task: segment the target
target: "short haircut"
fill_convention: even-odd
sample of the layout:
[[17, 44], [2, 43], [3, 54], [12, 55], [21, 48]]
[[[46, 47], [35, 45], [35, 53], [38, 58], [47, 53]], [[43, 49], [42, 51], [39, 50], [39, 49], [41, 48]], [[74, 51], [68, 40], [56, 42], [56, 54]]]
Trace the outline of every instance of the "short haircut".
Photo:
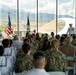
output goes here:
[[41, 57], [45, 57], [45, 53], [42, 51], [38, 51], [34, 54], [33, 59], [35, 60], [39, 59]]
[[72, 26], [71, 22], [69, 25], [70, 26]]
[[25, 54], [27, 54], [31, 47], [30, 44], [25, 43], [25, 44], [22, 45], [22, 49]]
[[26, 42], [30, 43], [30, 40], [26, 38], [23, 40], [23, 44], [27, 43]]
[[33, 56], [34, 64], [36, 66], [40, 66], [44, 64], [45, 60], [45, 53], [41, 51], [36, 52]]
[[64, 42], [65, 41], [65, 37], [63, 35], [60, 39], [60, 42]]
[[56, 35], [56, 39], [60, 40], [58, 39], [60, 39], [60, 35]]
[[51, 35], [54, 36], [54, 32], [51, 32]]
[[0, 46], [0, 56], [2, 56], [4, 52], [4, 48], [1, 44]]
[[3, 45], [5, 49], [6, 46], [7, 48], [10, 43], [9, 39], [5, 39], [2, 41], [2, 45]]

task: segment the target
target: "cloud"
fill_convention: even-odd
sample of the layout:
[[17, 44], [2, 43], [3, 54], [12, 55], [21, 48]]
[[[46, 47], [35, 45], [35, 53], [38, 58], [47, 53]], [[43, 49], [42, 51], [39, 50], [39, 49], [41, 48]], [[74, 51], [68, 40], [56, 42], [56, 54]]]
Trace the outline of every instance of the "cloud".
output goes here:
[[74, 16], [74, 5], [73, 1], [70, 1], [59, 5], [59, 14], [65, 14], [69, 15]]
[[45, 13], [43, 12], [48, 13], [55, 13], [56, 9], [56, 2], [48, 2], [47, 4], [42, 7], [39, 7], [39, 12], [42, 12]]
[[15, 8], [17, 7], [17, 3], [16, 0], [0, 0], [0, 4], [3, 4], [10, 7]]
[[[63, 0], [60, 4], [59, 2], [58, 8], [58, 12], [59, 16], [61, 14], [67, 15], [70, 15], [74, 17], [74, 4], [73, 0], [65, 0], [65, 3]], [[51, 2], [48, 1], [47, 4], [46, 3], [43, 7], [39, 7], [39, 12], [44, 12], [54, 14], [52, 13], [56, 14], [56, 0], [52, 1], [54, 2], [49, 1]]]
[[[56, 14], [56, 0], [38, 0], [39, 7], [38, 10], [39, 8], [39, 12], [46, 13]], [[60, 13], [58, 14], [65, 14], [72, 15], [73, 17], [74, 11], [74, 5], [73, 0], [59, 0], [59, 5], [58, 9], [59, 8], [58, 12]], [[19, 0], [19, 3], [20, 7], [19, 5], [20, 10], [23, 9], [21, 10], [28, 11], [34, 13], [36, 13], [37, 7], [37, 1], [36, 3], [37, 0]], [[16, 9], [17, 5], [17, 0], [0, 0], [0, 3], [8, 6]]]

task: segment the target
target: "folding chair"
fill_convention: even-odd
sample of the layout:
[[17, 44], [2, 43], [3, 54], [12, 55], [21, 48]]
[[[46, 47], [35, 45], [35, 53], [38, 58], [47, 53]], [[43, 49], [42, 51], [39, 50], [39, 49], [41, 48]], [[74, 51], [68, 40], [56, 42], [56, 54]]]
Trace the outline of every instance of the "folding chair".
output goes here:
[[76, 75], [76, 56], [74, 56], [75, 61], [74, 66], [74, 72], [75, 74], [73, 75]]
[[67, 60], [70, 60], [74, 62], [73, 66], [67, 66], [66, 73], [67, 71], [67, 75], [69, 75], [69, 70], [73, 70], [73, 75], [75, 75], [75, 56], [67, 56]]
[[64, 72], [55, 71], [53, 72], [47, 72], [51, 75], [66, 75], [66, 73]]
[[0, 75], [2, 75], [2, 68], [6, 66], [6, 58], [4, 56], [0, 56]]
[[13, 72], [13, 67], [10, 71], [9, 65], [10, 65], [8, 61], [6, 56], [1, 56], [0, 59], [0, 67], [1, 75], [14, 75]]

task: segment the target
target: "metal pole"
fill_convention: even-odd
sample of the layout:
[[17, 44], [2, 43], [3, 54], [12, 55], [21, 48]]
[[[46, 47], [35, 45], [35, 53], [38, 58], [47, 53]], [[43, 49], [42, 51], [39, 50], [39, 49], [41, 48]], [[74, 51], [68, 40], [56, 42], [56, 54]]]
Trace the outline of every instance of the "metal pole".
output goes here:
[[76, 35], [76, 0], [74, 0], [75, 6], [75, 27], [74, 32]]
[[19, 0], [17, 0], [17, 34], [19, 37]]
[[58, 29], [57, 31], [58, 25], [58, 0], [56, 0], [56, 36], [58, 31]]
[[37, 1], [37, 34], [38, 32], [38, 0]]

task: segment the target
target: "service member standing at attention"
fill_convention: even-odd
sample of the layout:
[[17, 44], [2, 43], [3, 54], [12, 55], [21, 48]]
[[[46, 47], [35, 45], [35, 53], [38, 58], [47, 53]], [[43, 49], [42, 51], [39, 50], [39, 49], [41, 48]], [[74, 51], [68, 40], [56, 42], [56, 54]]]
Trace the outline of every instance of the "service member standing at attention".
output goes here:
[[33, 57], [33, 60], [34, 68], [28, 71], [25, 71], [21, 74], [24, 75], [49, 75], [44, 69], [44, 68], [46, 64], [45, 54], [41, 51], [39, 51], [35, 53]]
[[70, 27], [68, 29], [67, 34], [71, 35], [74, 34], [74, 27], [72, 27], [72, 24], [69, 24]]

